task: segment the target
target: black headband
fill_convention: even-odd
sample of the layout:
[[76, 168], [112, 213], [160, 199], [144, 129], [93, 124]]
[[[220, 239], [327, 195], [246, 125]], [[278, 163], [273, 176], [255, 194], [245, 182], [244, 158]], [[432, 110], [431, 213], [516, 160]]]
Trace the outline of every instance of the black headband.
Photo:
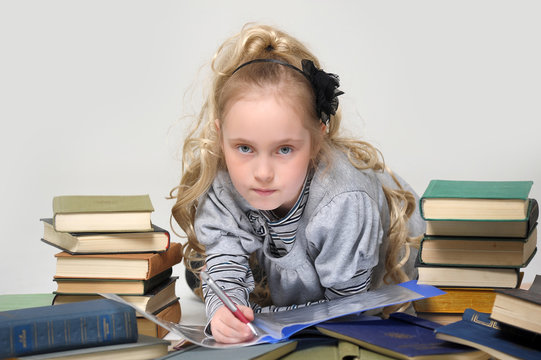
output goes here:
[[274, 63], [286, 66], [297, 71], [306, 77], [308, 76], [300, 69], [295, 66], [288, 63], [284, 61], [276, 59], [259, 59], [259, 58], [244, 63], [239, 66], [233, 71], [231, 75], [232, 75], [242, 68], [248, 65], [255, 63]]
[[302, 70], [293, 65], [281, 60], [268, 58], [259, 58], [244, 63], [239, 66], [233, 71], [231, 75], [235, 74], [237, 71], [246, 66], [255, 63], [274, 63], [288, 67], [302, 74], [310, 83], [315, 93], [316, 113], [324, 124], [328, 126], [331, 115], [335, 115], [338, 107], [338, 96], [344, 93], [338, 89], [339, 85], [339, 78], [336, 74], [327, 73], [322, 70], [317, 68], [311, 60], [305, 59], [302, 60]]

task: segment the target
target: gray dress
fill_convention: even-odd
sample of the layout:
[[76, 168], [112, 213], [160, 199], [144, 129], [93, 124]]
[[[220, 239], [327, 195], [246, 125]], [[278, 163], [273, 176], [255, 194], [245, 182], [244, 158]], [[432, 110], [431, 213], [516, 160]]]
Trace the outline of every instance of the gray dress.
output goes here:
[[[207, 253], [207, 266], [213, 270], [212, 276], [237, 303], [249, 306], [248, 296], [253, 287], [253, 279], [248, 263], [249, 254], [255, 252], [266, 273], [273, 304], [277, 306], [286, 306], [324, 299], [327, 288], [347, 286], [357, 272], [363, 269], [371, 269], [370, 289], [376, 289], [382, 286], [385, 272], [384, 262], [387, 245], [387, 232], [390, 220], [388, 206], [382, 188], [382, 184], [392, 188], [398, 187], [387, 173], [376, 173], [370, 170], [361, 171], [352, 166], [344, 154], [336, 152], [330, 165], [315, 169], [302, 215], [299, 219], [295, 242], [287, 254], [278, 258], [270, 252], [270, 237], [265, 219], [243, 199], [235, 189], [226, 171], [220, 171], [209, 191], [201, 198], [196, 213], [195, 228], [198, 241], [204, 245]], [[411, 236], [424, 234], [425, 224], [416, 209], [409, 222], [409, 232]], [[210, 319], [221, 303], [212, 293], [205, 292], [207, 309], [207, 315]], [[417, 278], [413, 263], [418, 251], [412, 249], [409, 260], [403, 268], [410, 278]], [[397, 177], [404, 188], [415, 194], [408, 184]], [[228, 267], [235, 269], [232, 273], [227, 271]]]

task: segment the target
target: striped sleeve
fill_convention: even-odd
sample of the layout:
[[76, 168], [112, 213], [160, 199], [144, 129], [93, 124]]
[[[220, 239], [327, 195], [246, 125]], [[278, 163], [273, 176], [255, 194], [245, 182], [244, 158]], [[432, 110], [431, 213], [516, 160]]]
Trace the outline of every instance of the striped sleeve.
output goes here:
[[[249, 259], [248, 255], [238, 255], [218, 254], [216, 255], [209, 255], [206, 260], [207, 271], [213, 279], [226, 293], [236, 304], [241, 305], [250, 306], [249, 301], [249, 294], [254, 288], [254, 279], [249, 264]], [[219, 307], [223, 305], [221, 301], [207, 285], [204, 281], [202, 287], [205, 300], [207, 318], [210, 320]]]
[[344, 282], [337, 284], [334, 286], [325, 290], [325, 299], [332, 299], [349, 296], [356, 294], [365, 292], [369, 290], [371, 281], [372, 272], [373, 268], [369, 269], [362, 269], [358, 270], [352, 278]]

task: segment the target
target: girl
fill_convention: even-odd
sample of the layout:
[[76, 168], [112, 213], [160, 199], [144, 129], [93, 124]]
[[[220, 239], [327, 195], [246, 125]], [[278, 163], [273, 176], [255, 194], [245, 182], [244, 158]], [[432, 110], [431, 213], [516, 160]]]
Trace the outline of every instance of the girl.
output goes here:
[[[250, 25], [225, 42], [218, 50], [211, 64], [214, 76], [211, 91], [202, 108], [195, 127], [184, 142], [184, 171], [180, 184], [170, 194], [177, 199], [171, 213], [188, 237], [184, 249], [186, 267], [198, 276], [203, 265], [214, 279], [238, 305], [248, 319], [252, 320], [254, 311], [277, 311], [312, 302], [353, 295], [391, 283], [399, 283], [415, 277], [413, 261], [417, 250], [409, 248], [415, 238], [424, 232], [424, 224], [415, 208], [416, 199], [410, 187], [386, 169], [376, 149], [368, 143], [339, 136], [340, 116], [338, 109], [338, 76], [321, 71], [319, 62], [302, 43], [291, 36], [270, 26]], [[203, 283], [198, 293], [204, 297], [211, 331], [217, 341], [231, 343], [249, 340], [253, 334], [246, 325], [232, 315]]]

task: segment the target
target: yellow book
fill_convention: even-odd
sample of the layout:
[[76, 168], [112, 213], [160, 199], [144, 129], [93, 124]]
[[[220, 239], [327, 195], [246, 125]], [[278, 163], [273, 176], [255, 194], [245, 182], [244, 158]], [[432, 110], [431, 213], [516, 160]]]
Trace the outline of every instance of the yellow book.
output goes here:
[[428, 312], [435, 313], [458, 313], [462, 314], [468, 307], [480, 312], [490, 313], [494, 304], [496, 293], [493, 288], [460, 288], [438, 287], [447, 294], [445, 294], [430, 298], [421, 299], [413, 302], [415, 310], [422, 313]]

